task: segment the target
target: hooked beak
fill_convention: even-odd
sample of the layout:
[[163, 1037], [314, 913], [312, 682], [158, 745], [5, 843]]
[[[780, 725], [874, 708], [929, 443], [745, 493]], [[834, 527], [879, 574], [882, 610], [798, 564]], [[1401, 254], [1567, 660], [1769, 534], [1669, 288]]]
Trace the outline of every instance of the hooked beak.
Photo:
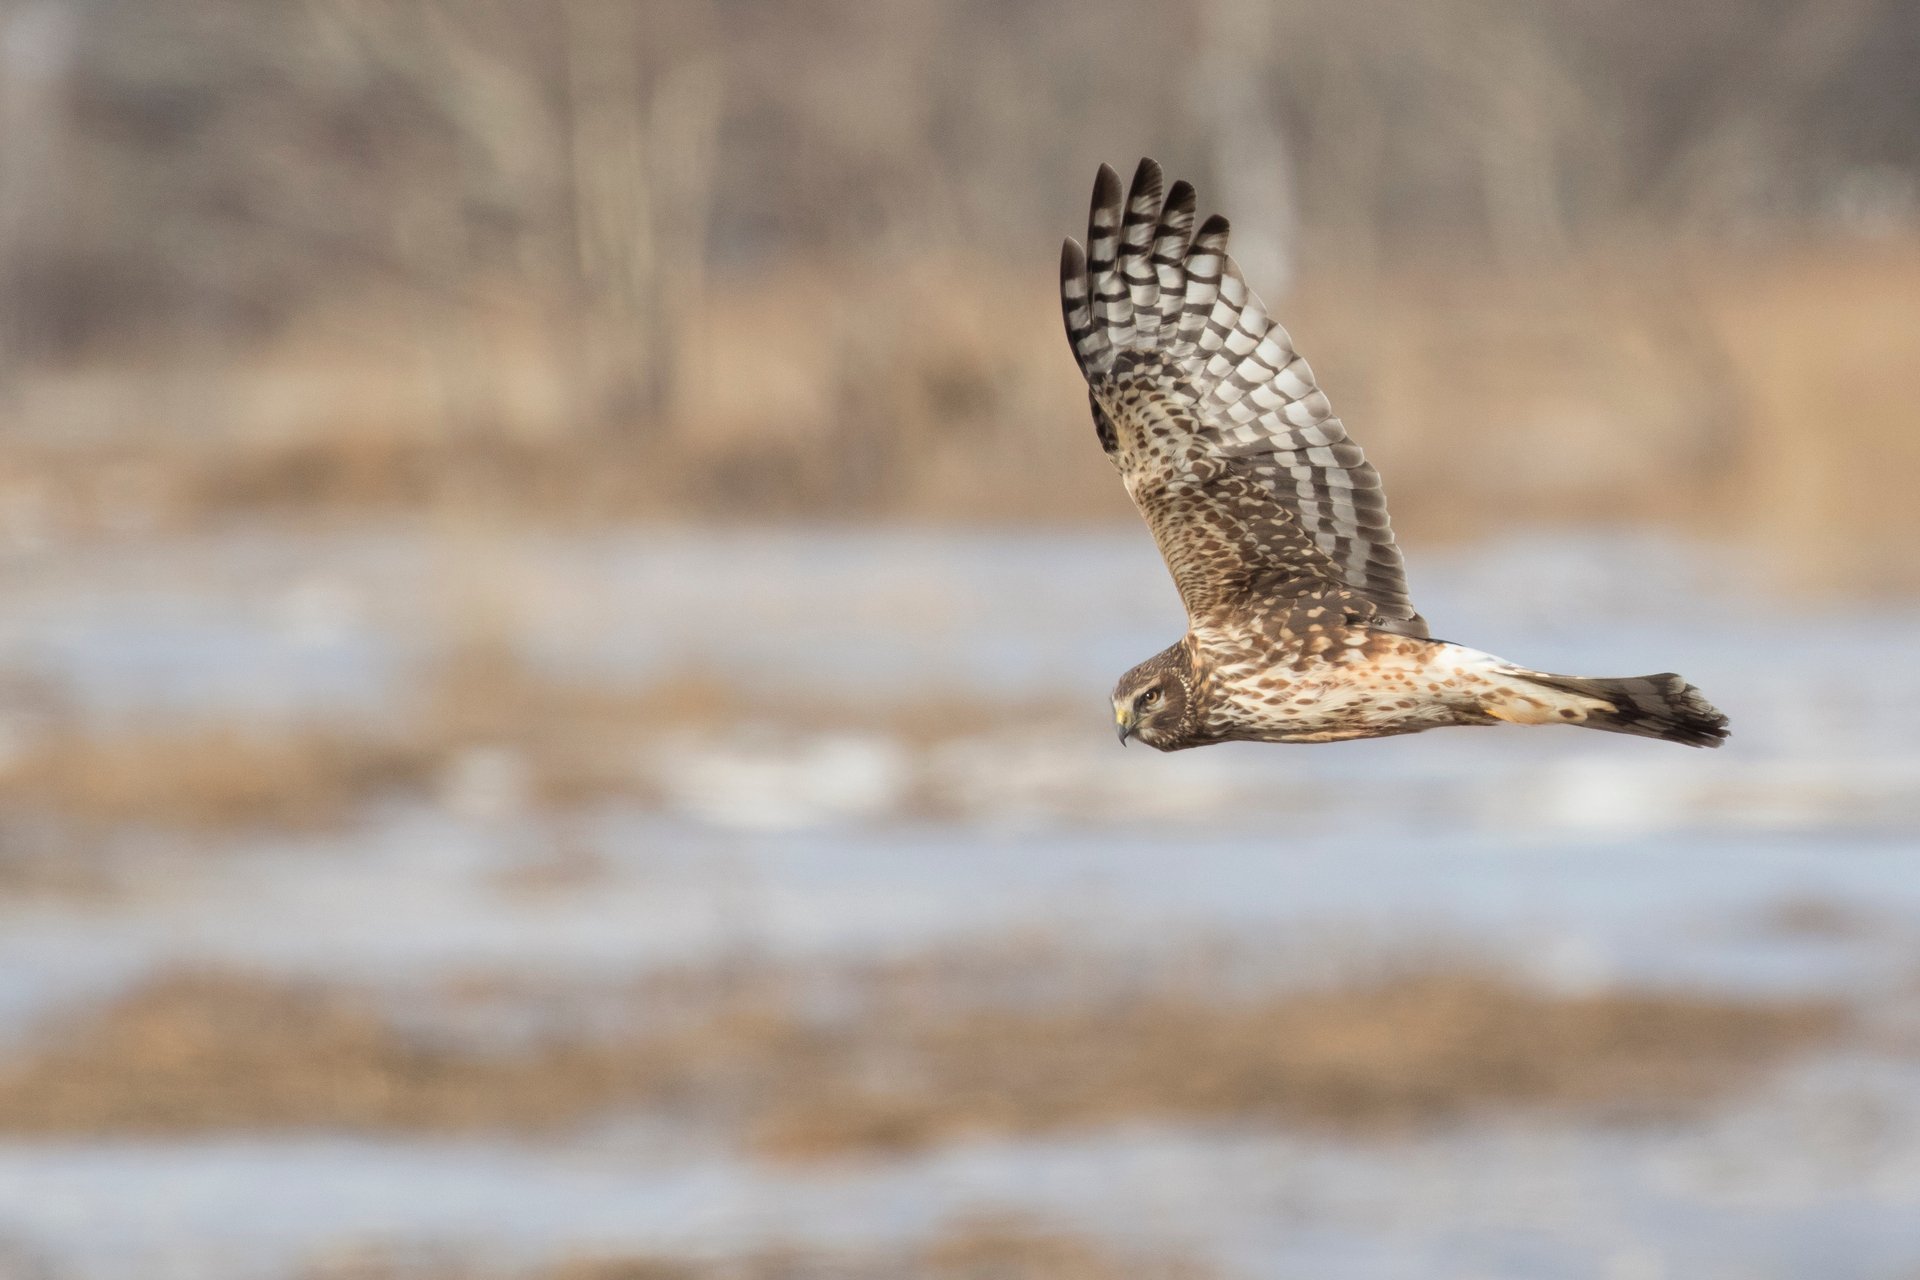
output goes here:
[[1130, 710], [1124, 707], [1116, 707], [1115, 714], [1119, 742], [1124, 747], [1129, 739], [1134, 733], [1136, 723]]

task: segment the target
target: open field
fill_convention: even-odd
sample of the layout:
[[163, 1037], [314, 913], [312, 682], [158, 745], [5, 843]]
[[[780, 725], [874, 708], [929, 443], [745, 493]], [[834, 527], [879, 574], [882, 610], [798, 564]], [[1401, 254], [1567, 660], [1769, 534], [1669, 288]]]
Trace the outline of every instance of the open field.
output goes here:
[[1912, 610], [1860, 604], [1847, 628], [1810, 635], [1764, 595], [1765, 572], [1733, 552], [1645, 537], [1548, 535], [1413, 559], [1415, 591], [1439, 627], [1566, 670], [1680, 668], [1729, 708], [1737, 735], [1725, 751], [1694, 754], [1578, 730], [1487, 730], [1315, 750], [1231, 748], [1166, 757], [1114, 747], [1103, 701], [1110, 676], [1178, 628], [1177, 606], [1142, 533], [473, 526], [399, 519], [356, 531], [293, 527], [51, 543], [0, 564], [5, 701], [0, 836], [0, 1255], [64, 1280], [132, 1280], [172, 1257], [201, 1277], [354, 1274], [523, 1280], [602, 1264], [679, 1275], [949, 1274], [945, 1241], [1014, 1213], [1019, 1229], [980, 1247], [1014, 1276], [1395, 1274], [1442, 1255], [1486, 1262], [1527, 1250], [1531, 1273], [1582, 1279], [1646, 1256], [1788, 1277], [1811, 1255], [1858, 1257], [1861, 1278], [1920, 1261], [1910, 1161], [1920, 1142], [1912, 995], [1920, 961], [1911, 673], [1895, 661]]

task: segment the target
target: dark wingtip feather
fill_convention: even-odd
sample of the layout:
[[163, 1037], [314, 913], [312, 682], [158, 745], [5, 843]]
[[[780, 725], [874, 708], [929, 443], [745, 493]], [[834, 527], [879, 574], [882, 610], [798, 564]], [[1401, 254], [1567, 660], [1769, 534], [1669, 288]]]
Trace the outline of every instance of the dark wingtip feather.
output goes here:
[[1067, 237], [1063, 243], [1060, 266], [1061, 278], [1063, 282], [1084, 276], [1086, 269], [1086, 255], [1083, 247], [1074, 237]]
[[1130, 188], [1133, 193], [1160, 186], [1163, 178], [1161, 166], [1150, 157], [1143, 157], [1136, 167]]

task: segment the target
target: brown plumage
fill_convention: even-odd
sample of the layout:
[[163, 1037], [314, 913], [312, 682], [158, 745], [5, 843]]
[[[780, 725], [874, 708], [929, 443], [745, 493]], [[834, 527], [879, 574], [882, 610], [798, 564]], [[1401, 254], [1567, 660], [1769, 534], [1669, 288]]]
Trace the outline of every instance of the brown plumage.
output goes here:
[[1097, 436], [1152, 531], [1189, 614], [1186, 637], [1123, 675], [1113, 694], [1119, 734], [1168, 751], [1230, 740], [1318, 742], [1406, 733], [1450, 725], [1563, 723], [1715, 747], [1727, 736], [1727, 720], [1678, 675], [1588, 679], [1535, 672], [1473, 649], [1433, 639], [1409, 597], [1378, 474], [1349, 436], [1283, 327], [1271, 319], [1226, 252], [1229, 224], [1216, 214], [1195, 228], [1195, 192], [1185, 181], [1164, 190], [1159, 165], [1143, 159], [1125, 196], [1115, 171], [1102, 165], [1094, 189], [1087, 245], [1065, 241], [1060, 286], [1068, 336], [1088, 388]]

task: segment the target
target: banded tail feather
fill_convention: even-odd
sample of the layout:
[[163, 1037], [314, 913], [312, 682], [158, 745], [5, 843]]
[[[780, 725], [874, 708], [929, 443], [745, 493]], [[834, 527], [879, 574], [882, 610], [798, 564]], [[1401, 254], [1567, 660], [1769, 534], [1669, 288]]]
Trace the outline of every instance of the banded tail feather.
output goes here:
[[1574, 677], [1530, 672], [1527, 679], [1548, 689], [1602, 702], [1612, 709], [1589, 709], [1580, 724], [1584, 727], [1663, 740], [1698, 747], [1719, 748], [1729, 735], [1729, 719], [1706, 699], [1701, 692], [1674, 672], [1623, 678]]

